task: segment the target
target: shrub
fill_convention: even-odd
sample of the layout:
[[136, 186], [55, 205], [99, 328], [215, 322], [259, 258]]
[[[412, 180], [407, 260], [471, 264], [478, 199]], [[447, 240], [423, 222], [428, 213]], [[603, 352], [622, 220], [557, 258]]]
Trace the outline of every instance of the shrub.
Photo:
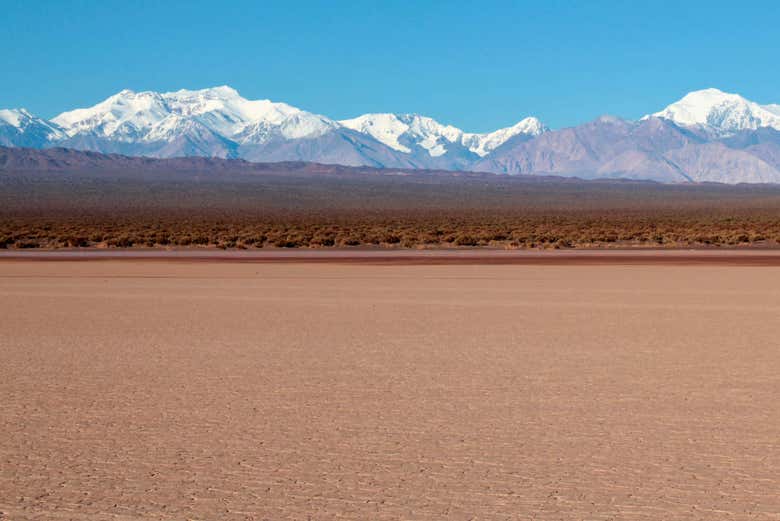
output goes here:
[[454, 243], [459, 246], [475, 246], [479, 243], [476, 238], [470, 235], [460, 235], [455, 238]]

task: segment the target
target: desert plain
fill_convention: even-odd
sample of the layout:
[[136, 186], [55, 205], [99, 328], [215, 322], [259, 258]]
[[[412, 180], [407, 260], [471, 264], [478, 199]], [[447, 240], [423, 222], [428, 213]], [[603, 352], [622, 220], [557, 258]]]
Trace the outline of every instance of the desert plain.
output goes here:
[[780, 266], [743, 263], [579, 262], [497, 264], [481, 263], [245, 262], [217, 259], [33, 260], [0, 259], [0, 519], [7, 520], [432, 520], [436, 519], [633, 520], [780, 520], [780, 348]]

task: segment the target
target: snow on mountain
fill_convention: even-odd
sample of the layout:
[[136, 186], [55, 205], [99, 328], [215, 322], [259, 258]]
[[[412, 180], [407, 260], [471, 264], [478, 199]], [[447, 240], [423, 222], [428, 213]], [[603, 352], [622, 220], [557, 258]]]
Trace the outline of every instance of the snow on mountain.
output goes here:
[[0, 122], [14, 127], [19, 129], [22, 125], [22, 122], [26, 119], [31, 119], [32, 115], [24, 109], [0, 109]]
[[227, 139], [236, 139], [240, 143], [258, 143], [276, 136], [287, 139], [296, 139], [320, 136], [335, 124], [324, 117], [309, 113], [283, 103], [275, 103], [268, 100], [247, 100], [231, 87], [223, 86], [200, 90], [181, 90], [168, 93], [121, 91], [93, 107], [66, 112], [52, 119], [65, 130], [68, 136], [87, 135], [128, 142], [174, 139], [180, 131], [192, 131], [193, 125], [183, 125], [184, 120], [203, 126]]
[[237, 157], [237, 145], [232, 141], [225, 138], [196, 119], [188, 118], [175, 114], [171, 114], [152, 128], [144, 138], [145, 154], [157, 157], [192, 156], [199, 156], [229, 158]]
[[39, 127], [46, 130], [51, 136], [52, 140], [61, 138], [64, 135], [61, 129], [47, 121], [32, 114], [24, 108], [20, 109], [0, 109], [0, 125], [8, 125], [23, 131]]
[[182, 116], [196, 118], [210, 128], [228, 138], [235, 139], [240, 143], [260, 143], [272, 137], [277, 130], [280, 137], [287, 139], [296, 139], [320, 136], [335, 125], [328, 118], [307, 112], [284, 103], [276, 103], [269, 100], [248, 100], [240, 96], [236, 90], [226, 86], [193, 91], [184, 90], [163, 94], [172, 112]]
[[72, 137], [78, 134], [88, 134], [98, 137], [110, 138], [122, 141], [130, 141], [141, 138], [156, 124], [165, 119], [170, 113], [165, 101], [159, 93], [151, 92], [136, 92], [126, 89], [89, 108], [78, 109], [63, 113], [51, 120], [64, 129], [68, 136]]
[[65, 134], [59, 127], [47, 121], [32, 114], [25, 109], [0, 109], [0, 145], [9, 146], [39, 147], [51, 142], [64, 138]]
[[474, 170], [515, 175], [553, 175], [594, 179], [607, 178], [645, 179], [663, 182], [780, 183], [780, 132], [765, 128], [740, 133], [739, 138], [717, 139], [690, 130], [667, 119], [650, 117], [637, 122], [607, 116], [575, 127], [546, 132], [535, 139], [510, 143], [472, 165]]
[[766, 110], [778, 116], [780, 116], [780, 104], [769, 104], [767, 105], [763, 105], [762, 107]]
[[343, 126], [370, 136], [393, 149], [406, 153], [412, 153], [412, 146], [418, 146], [426, 150], [431, 157], [436, 157], [446, 153], [446, 143], [453, 143], [459, 139], [463, 132], [455, 127], [441, 124], [431, 118], [413, 114], [397, 114], [380, 113], [376, 114], [366, 114], [353, 119], [338, 121]]
[[[196, 155], [211, 155], [221, 157], [229, 157], [224, 148], [234, 148], [228, 145], [229, 141], [202, 123], [194, 119], [188, 118], [175, 114], [171, 114], [152, 127], [144, 137], [144, 141], [153, 142], [173, 143], [177, 140], [186, 140], [189, 146], [202, 153]], [[220, 153], [211, 153], [210, 147], [220, 148]]]
[[0, 110], [0, 146], [40, 148], [61, 147], [134, 156], [169, 157], [194, 156], [241, 158], [251, 161], [303, 161], [360, 166], [488, 171], [498, 173], [534, 175], [546, 174], [592, 178], [623, 177], [671, 182], [780, 182], [780, 105], [762, 105], [713, 88], [692, 92], [661, 111], [634, 122], [606, 116], [575, 127], [551, 131], [531, 116], [512, 126], [487, 133], [471, 133], [418, 114], [373, 113], [339, 122], [277, 101], [247, 99], [228, 86], [210, 88], [162, 93], [124, 90], [91, 107], [65, 112], [48, 122], [22, 109]]
[[291, 111], [283, 117], [271, 119], [262, 119], [244, 126], [235, 134], [230, 137], [242, 145], [267, 143], [275, 138], [288, 140], [317, 138], [338, 127], [336, 123], [322, 116], [299, 110], [284, 104], [277, 104], [293, 109], [298, 112]]
[[780, 129], [780, 105], [767, 105], [763, 106], [748, 100], [737, 94], [726, 93], [714, 88], [710, 88], [689, 93], [680, 100], [670, 105], [661, 111], [651, 115], [670, 120], [679, 125], [691, 127], [702, 127], [720, 136], [727, 136], [745, 130], [755, 130], [761, 127], [768, 127]]
[[370, 136], [393, 149], [409, 154], [415, 146], [422, 148], [432, 157], [439, 157], [450, 151], [451, 145], [460, 146], [481, 157], [488, 153], [516, 135], [521, 134], [535, 136], [547, 130], [537, 118], [526, 118], [515, 125], [486, 134], [466, 133], [457, 127], [442, 124], [431, 118], [415, 114], [398, 114], [379, 113], [362, 115], [356, 118], [338, 121], [341, 125]]
[[[289, 105], [268, 100], [248, 100], [227, 85], [199, 90], [182, 90], [164, 93], [124, 90], [91, 107], [65, 112], [54, 118], [52, 122], [65, 131], [64, 145], [105, 152], [120, 151], [151, 155], [195, 153], [209, 155], [209, 144], [214, 143], [213, 155], [235, 154], [242, 157], [242, 150], [253, 157], [262, 156], [263, 150], [286, 151], [292, 160], [300, 150], [312, 151], [324, 149], [317, 145], [302, 147], [280, 147], [276, 144], [287, 141], [319, 139], [333, 133], [340, 135], [339, 139], [360, 147], [357, 157], [392, 157], [394, 165], [409, 163], [420, 167], [465, 168], [471, 160], [484, 156], [513, 137], [519, 135], [535, 136], [547, 130], [536, 118], [527, 118], [513, 126], [486, 134], [467, 133], [453, 126], [442, 124], [431, 118], [414, 114], [368, 114], [339, 122]], [[351, 131], [367, 136], [369, 141], [357, 143], [347, 132]], [[158, 142], [170, 142], [172, 146], [160, 147]], [[409, 155], [408, 160], [398, 156], [398, 152]], [[381, 151], [381, 144], [391, 149]], [[226, 140], [233, 144], [226, 146]]]
[[482, 158], [515, 136], [520, 135], [525, 135], [531, 137], [535, 137], [549, 130], [540, 120], [534, 117], [527, 117], [516, 124], [510, 127], [503, 128], [490, 133], [480, 134], [464, 134], [461, 142], [471, 150]]

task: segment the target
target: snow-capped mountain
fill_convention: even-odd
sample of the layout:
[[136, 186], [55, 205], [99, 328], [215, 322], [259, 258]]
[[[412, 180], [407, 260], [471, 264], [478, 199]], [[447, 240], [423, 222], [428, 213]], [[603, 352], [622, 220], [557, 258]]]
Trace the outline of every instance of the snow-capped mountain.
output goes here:
[[321, 136], [333, 128], [335, 123], [323, 116], [310, 113], [284, 103], [275, 103], [268, 100], [248, 100], [240, 96], [236, 90], [226, 86], [194, 91], [186, 90], [163, 94], [172, 112], [181, 116], [196, 119], [218, 133], [228, 138], [236, 140], [240, 143], [263, 143], [274, 137], [280, 137], [284, 139], [301, 139]]
[[406, 153], [412, 153], [412, 146], [418, 146], [426, 150], [431, 157], [439, 156], [446, 152], [446, 148], [441, 141], [452, 143], [463, 133], [455, 127], [443, 125], [430, 118], [414, 114], [405, 114], [399, 115], [387, 113], [364, 114], [356, 118], [338, 121], [341, 125], [370, 136], [393, 149]]
[[521, 136], [529, 138], [536, 137], [549, 130], [537, 117], [527, 117], [510, 127], [503, 128], [490, 133], [478, 134], [463, 134], [462, 143], [479, 156], [484, 157], [511, 139], [517, 136]]
[[718, 136], [726, 136], [747, 130], [755, 130], [762, 127], [769, 127], [780, 130], [780, 105], [761, 105], [748, 100], [737, 94], [726, 93], [714, 88], [709, 88], [692, 92], [659, 112], [652, 114], [653, 116], [670, 120], [679, 125], [690, 127], [699, 127]]
[[196, 155], [246, 158], [252, 160], [303, 160], [339, 162], [352, 165], [462, 169], [518, 134], [533, 137], [547, 129], [535, 118], [527, 118], [512, 127], [485, 134], [473, 134], [420, 115], [369, 114], [350, 120], [337, 121], [282, 103], [265, 100], [247, 100], [231, 87], [223, 86], [200, 90], [182, 90], [164, 93], [123, 90], [92, 107], [65, 112], [54, 118], [53, 122], [67, 134], [59, 144], [79, 149], [161, 157], [180, 155]]
[[648, 117], [636, 122], [606, 116], [576, 127], [547, 132], [535, 139], [502, 147], [475, 164], [473, 170], [516, 175], [555, 175], [595, 179], [608, 178], [644, 179], [665, 182], [780, 183], [780, 131], [764, 128], [754, 131], [744, 131], [727, 139], [713, 139], [663, 118]]
[[692, 92], [659, 112], [632, 122], [608, 116], [571, 128], [549, 130], [536, 118], [528, 117], [510, 127], [487, 133], [470, 133], [422, 115], [374, 113], [338, 121], [279, 102], [247, 99], [228, 86], [197, 90], [181, 90], [167, 93], [122, 91], [93, 106], [65, 112], [48, 122], [22, 109], [0, 110], [0, 146], [39, 148], [59, 147], [132, 156], [171, 157], [192, 156], [239, 158], [257, 162], [304, 161], [355, 166], [485, 171], [505, 174], [577, 176], [587, 178], [624, 177], [672, 182], [780, 183], [780, 104], [761, 105], [737, 95], [711, 89]]
[[87, 135], [103, 138], [108, 138], [119, 141], [131, 141], [143, 139], [145, 135], [152, 127], [166, 118], [170, 113], [161, 95], [157, 93], [147, 92], [136, 93], [130, 90], [123, 90], [92, 107], [75, 110], [63, 113], [51, 120], [61, 127], [69, 137], [80, 135]]
[[33, 115], [24, 109], [7, 109], [0, 111], [0, 145], [5, 146], [27, 147], [38, 148], [59, 140], [65, 137], [64, 132], [57, 126]]
[[312, 114], [283, 103], [275, 103], [268, 100], [247, 100], [230, 87], [223, 86], [195, 91], [187, 90], [166, 93], [123, 91], [92, 107], [63, 113], [53, 119], [54, 123], [63, 128], [69, 137], [86, 135], [127, 142], [170, 140], [195, 128], [200, 132], [204, 128], [227, 139], [235, 140], [239, 143], [261, 143], [276, 137], [287, 139], [297, 139], [320, 136], [336, 125], [325, 117]]
[[424, 149], [430, 157], [442, 156], [450, 151], [464, 149], [478, 156], [483, 157], [511, 138], [519, 134], [536, 136], [547, 130], [537, 118], [529, 117], [512, 126], [486, 134], [467, 133], [456, 127], [442, 124], [431, 118], [415, 114], [399, 114], [378, 113], [362, 115], [356, 118], [338, 121], [341, 125], [370, 136], [393, 149], [406, 153], [412, 153], [415, 148]]

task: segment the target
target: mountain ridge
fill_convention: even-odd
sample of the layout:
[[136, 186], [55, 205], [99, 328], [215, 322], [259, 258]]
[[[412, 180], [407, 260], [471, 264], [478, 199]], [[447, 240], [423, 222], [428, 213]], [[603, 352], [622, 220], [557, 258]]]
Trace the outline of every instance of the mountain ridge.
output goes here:
[[551, 130], [533, 116], [521, 119], [517, 124], [488, 133], [471, 133], [420, 114], [371, 113], [339, 121], [280, 102], [247, 99], [226, 85], [206, 89], [163, 92], [122, 90], [93, 106], [64, 112], [47, 122], [23, 109], [0, 110], [0, 145], [39, 148], [59, 147], [162, 158], [196, 156], [267, 161], [304, 161], [353, 166], [480, 171], [507, 174], [575, 176], [585, 178], [614, 178], [647, 179], [665, 182], [780, 182], [780, 105], [760, 105], [741, 96], [710, 88], [692, 92], [665, 108], [634, 121], [607, 116], [573, 127]]
[[[91, 107], [67, 111], [53, 118], [52, 122], [66, 134], [67, 139], [51, 140], [53, 144], [160, 157], [195, 154], [222, 157], [248, 157], [258, 160], [289, 159], [318, 160], [321, 154], [334, 162], [375, 164], [386, 166], [414, 166], [459, 169], [478, 156], [467, 156], [499, 144], [517, 133], [539, 133], [545, 128], [536, 118], [526, 118], [517, 125], [489, 134], [468, 133], [424, 116], [387, 115], [408, 131], [405, 140], [414, 142], [415, 152], [366, 128], [351, 124], [352, 120], [338, 121], [279, 102], [245, 99], [232, 87], [222, 86], [205, 89], [164, 92], [122, 90]], [[362, 115], [354, 120], [370, 120], [368, 127], [372, 127], [377, 114]], [[349, 150], [348, 142], [354, 142], [356, 150]], [[356, 137], [354, 131], [366, 137]], [[106, 141], [124, 144], [110, 145]]]

